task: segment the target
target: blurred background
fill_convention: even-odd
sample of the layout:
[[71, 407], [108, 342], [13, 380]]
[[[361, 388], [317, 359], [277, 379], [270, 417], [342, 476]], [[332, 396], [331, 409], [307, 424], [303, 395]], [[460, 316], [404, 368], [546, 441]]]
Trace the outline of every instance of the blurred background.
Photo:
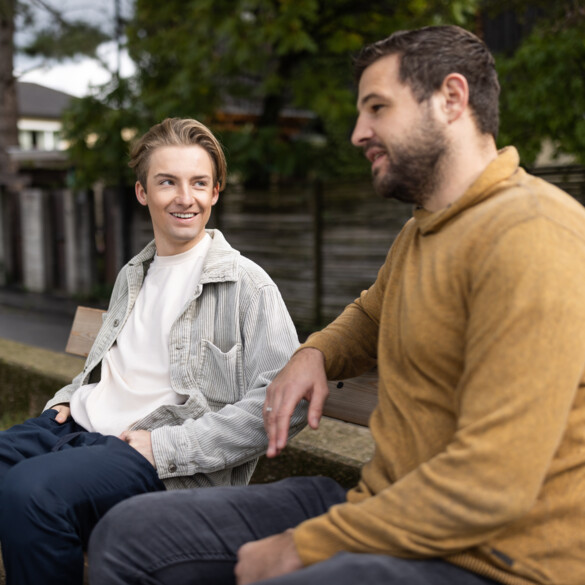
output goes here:
[[[458, 24], [480, 35], [495, 54], [502, 87], [500, 146], [515, 144], [527, 169], [562, 187], [583, 203], [585, 196], [585, 0], [318, 0], [0, 0], [0, 306], [12, 304], [46, 316], [62, 310], [66, 324], [53, 323], [51, 331], [66, 330], [75, 304], [104, 307], [119, 268], [153, 237], [147, 212], [134, 200], [134, 177], [127, 166], [129, 143], [153, 124], [168, 116], [195, 117], [210, 126], [225, 146], [229, 169], [228, 185], [212, 215], [211, 226], [221, 228], [232, 245], [264, 267], [279, 286], [301, 336], [330, 321], [374, 279], [395, 236], [410, 214], [410, 206], [379, 199], [371, 190], [368, 161], [348, 142], [355, 118], [355, 91], [350, 60], [364, 44], [383, 38], [398, 29], [445, 23]], [[0, 338], [16, 334], [19, 321], [0, 318]]]

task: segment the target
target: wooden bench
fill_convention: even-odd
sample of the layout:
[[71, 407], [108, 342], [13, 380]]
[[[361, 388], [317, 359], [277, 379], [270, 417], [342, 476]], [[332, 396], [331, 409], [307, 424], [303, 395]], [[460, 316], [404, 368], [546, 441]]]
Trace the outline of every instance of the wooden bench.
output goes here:
[[[368, 425], [369, 416], [377, 403], [377, 374], [375, 370], [364, 375], [339, 382], [329, 382], [330, 394], [324, 407], [324, 415], [331, 418], [364, 426]], [[103, 310], [79, 306], [77, 309], [65, 351], [75, 355], [87, 357], [93, 343], [102, 323]]]

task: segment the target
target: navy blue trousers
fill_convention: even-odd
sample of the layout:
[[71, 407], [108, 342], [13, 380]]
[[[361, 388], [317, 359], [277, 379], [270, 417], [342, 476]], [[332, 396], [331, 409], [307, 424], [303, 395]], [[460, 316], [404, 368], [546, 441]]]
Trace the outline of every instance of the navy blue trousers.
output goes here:
[[81, 585], [83, 581], [84, 550], [88, 544], [90, 533], [100, 518], [115, 504], [134, 495], [165, 489], [154, 468], [140, 453], [118, 438], [85, 431], [71, 419], [61, 425], [55, 421], [56, 411], [51, 409], [41, 415], [0, 433], [0, 540], [5, 571], [8, 585]]
[[[91, 537], [89, 551], [90, 585], [235, 585], [234, 570], [238, 548], [244, 543], [279, 533], [328, 510], [331, 506], [345, 501], [346, 491], [334, 481], [323, 477], [290, 478], [273, 484], [181, 490], [137, 496], [115, 506], [98, 524]], [[493, 581], [457, 567], [439, 559], [425, 560], [402, 559], [383, 555], [341, 553], [328, 560], [278, 578], [262, 581], [264, 585], [497, 585]]]

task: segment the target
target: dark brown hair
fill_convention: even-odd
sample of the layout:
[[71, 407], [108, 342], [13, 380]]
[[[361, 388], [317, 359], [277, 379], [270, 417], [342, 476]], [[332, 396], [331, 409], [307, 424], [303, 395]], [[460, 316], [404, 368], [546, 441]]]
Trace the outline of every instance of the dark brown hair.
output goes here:
[[459, 73], [466, 78], [469, 88], [469, 102], [480, 132], [497, 136], [499, 124], [499, 99], [500, 87], [497, 76], [494, 59], [487, 47], [477, 36], [457, 26], [448, 25], [426, 27], [414, 30], [398, 31], [386, 38], [363, 48], [354, 61], [355, 76], [358, 82], [366, 68], [382, 57], [396, 54], [400, 56], [399, 78], [401, 82], [409, 85], [416, 99], [421, 102], [430, 98], [435, 91], [439, 90], [446, 76], [452, 73]]

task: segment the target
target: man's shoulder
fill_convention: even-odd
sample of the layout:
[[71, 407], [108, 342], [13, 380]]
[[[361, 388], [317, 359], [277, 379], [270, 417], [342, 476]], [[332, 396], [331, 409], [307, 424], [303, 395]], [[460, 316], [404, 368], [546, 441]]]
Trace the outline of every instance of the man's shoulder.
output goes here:
[[259, 264], [240, 253], [238, 260], [238, 273], [241, 279], [244, 279], [254, 286], [259, 287], [269, 285], [275, 285], [272, 279], [268, 274]]
[[212, 249], [208, 258], [213, 265], [222, 264], [226, 267], [229, 263], [229, 270], [233, 272], [234, 278], [250, 286], [259, 287], [269, 285], [274, 285], [274, 283], [266, 271], [260, 265], [237, 250], [230, 245], [224, 235], [218, 230], [208, 230], [213, 239]]
[[585, 238], [585, 208], [573, 197], [556, 186], [519, 168], [511, 177], [494, 186], [491, 193], [476, 204], [469, 207], [460, 217], [463, 223], [470, 223], [485, 236], [504, 232], [516, 225], [535, 220], [543, 220], [570, 229]]

